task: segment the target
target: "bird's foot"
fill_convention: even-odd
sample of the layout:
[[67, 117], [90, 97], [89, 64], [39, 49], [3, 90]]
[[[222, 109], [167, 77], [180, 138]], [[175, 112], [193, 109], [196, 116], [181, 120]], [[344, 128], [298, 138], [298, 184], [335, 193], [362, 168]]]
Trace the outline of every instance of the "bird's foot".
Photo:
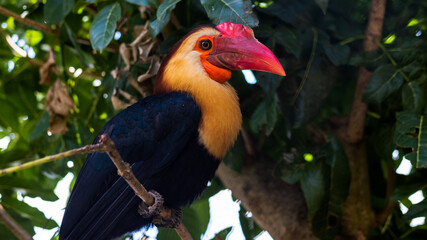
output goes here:
[[147, 204], [143, 202], [140, 203], [138, 207], [138, 212], [142, 217], [146, 218], [159, 215], [163, 208], [164, 199], [163, 198], [160, 193], [156, 192], [158, 191], [150, 190], [149, 193], [150, 194], [153, 196], [154, 200], [154, 204], [150, 206], [147, 206]]
[[171, 214], [170, 218], [166, 220], [159, 215], [155, 216], [152, 223], [157, 227], [160, 228], [175, 228], [179, 226], [181, 224], [182, 220], [182, 210], [178, 208], [179, 209], [170, 209], [171, 213]]

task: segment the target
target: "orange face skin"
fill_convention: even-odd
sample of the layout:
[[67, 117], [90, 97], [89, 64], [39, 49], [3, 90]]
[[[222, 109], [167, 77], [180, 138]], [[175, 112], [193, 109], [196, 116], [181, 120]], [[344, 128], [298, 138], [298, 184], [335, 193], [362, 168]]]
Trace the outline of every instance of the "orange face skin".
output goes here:
[[[217, 67], [209, 62], [208, 63], [207, 59], [213, 48], [213, 36], [203, 36], [198, 39], [198, 40], [194, 49], [195, 50], [201, 53], [200, 57], [201, 63], [210, 78], [220, 83], [223, 83], [227, 81], [231, 78], [231, 71], [229, 70]], [[203, 40], [210, 40], [212, 44], [212, 46], [210, 49], [206, 50], [201, 49], [199, 42]]]

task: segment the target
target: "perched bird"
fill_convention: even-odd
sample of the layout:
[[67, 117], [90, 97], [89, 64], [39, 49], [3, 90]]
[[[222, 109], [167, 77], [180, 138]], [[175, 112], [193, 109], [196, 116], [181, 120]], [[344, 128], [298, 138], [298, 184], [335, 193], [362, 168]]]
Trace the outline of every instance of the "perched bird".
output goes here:
[[[119, 113], [105, 125], [100, 134], [107, 133], [114, 142], [122, 158], [131, 165], [134, 173], [147, 190], [155, 190], [163, 197], [165, 206], [176, 209], [190, 204], [200, 195], [214, 175], [219, 163], [235, 140], [240, 130], [242, 121], [237, 94], [228, 81], [231, 76], [231, 70], [239, 70], [248, 69], [265, 71], [285, 76], [283, 68], [272, 52], [255, 38], [252, 29], [236, 23], [227, 22], [214, 26], [201, 26], [193, 30], [177, 43], [164, 59], [157, 75], [155, 86], [154, 95], [143, 99]], [[141, 201], [123, 179], [117, 175], [117, 170], [106, 153], [93, 153], [88, 155], [76, 181], [64, 214], [59, 236], [60, 240], [109, 239], [143, 228], [151, 224], [153, 217], [141, 216], [138, 212]]]

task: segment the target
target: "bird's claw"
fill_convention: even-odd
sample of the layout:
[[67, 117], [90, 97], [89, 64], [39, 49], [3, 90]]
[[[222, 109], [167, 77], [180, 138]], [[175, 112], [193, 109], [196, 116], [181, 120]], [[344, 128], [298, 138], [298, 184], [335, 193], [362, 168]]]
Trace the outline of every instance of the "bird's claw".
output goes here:
[[143, 202], [141, 202], [138, 206], [138, 212], [142, 217], [147, 218], [159, 215], [162, 210], [163, 206], [164, 200], [160, 193], [156, 192], [158, 191], [150, 190], [148, 193], [152, 195], [154, 199], [154, 204], [150, 206], [148, 206]]
[[181, 224], [182, 220], [182, 210], [180, 209], [171, 209], [171, 215], [170, 219], [166, 220], [164, 219], [159, 215], [155, 216], [152, 222], [156, 227], [161, 228], [175, 228], [177, 227]]

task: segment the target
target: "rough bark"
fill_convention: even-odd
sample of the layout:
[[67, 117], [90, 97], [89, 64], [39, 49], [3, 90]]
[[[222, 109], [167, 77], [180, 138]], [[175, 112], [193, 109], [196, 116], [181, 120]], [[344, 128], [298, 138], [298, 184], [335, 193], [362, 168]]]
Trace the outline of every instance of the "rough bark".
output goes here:
[[311, 226], [307, 219], [307, 209], [303, 195], [298, 185], [291, 185], [273, 177], [272, 170], [274, 169], [264, 163], [255, 162], [251, 162], [246, 163], [241, 173], [236, 172], [227, 167], [223, 164], [220, 165], [217, 174], [227, 188], [231, 189], [235, 197], [240, 199], [245, 209], [252, 212], [255, 222], [262, 228], [268, 231], [273, 238], [277, 240], [292, 240], [297, 239], [301, 240], [312, 239], [317, 239], [312, 235]]
[[[343, 144], [348, 159], [351, 172], [351, 179], [348, 199], [343, 206], [343, 217], [341, 235], [347, 239], [361, 239], [361, 237], [367, 236], [374, 223], [374, 213], [371, 206], [371, 200], [366, 145], [364, 138], [364, 131], [367, 108], [367, 104], [363, 102], [362, 97], [366, 87], [372, 75], [372, 73], [362, 67], [359, 70], [352, 110], [348, 121], [348, 125], [341, 125], [335, 132]], [[386, 0], [372, 0], [370, 10], [368, 23], [365, 34], [365, 39], [363, 47], [365, 51], [371, 51], [377, 48], [378, 43], [381, 39], [384, 17]]]

